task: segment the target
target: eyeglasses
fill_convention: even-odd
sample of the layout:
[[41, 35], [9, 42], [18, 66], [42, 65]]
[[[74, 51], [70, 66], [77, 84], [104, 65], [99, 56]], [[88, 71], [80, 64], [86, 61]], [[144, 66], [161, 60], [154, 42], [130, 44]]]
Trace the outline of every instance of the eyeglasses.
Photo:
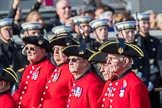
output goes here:
[[121, 62], [121, 59], [113, 57], [106, 57], [106, 61], [109, 62], [115, 63], [119, 61], [120, 60]]
[[34, 51], [37, 49], [33, 47], [25, 47], [26, 52], [27, 50]]
[[77, 61], [82, 59], [77, 58], [68, 58], [68, 62], [71, 62], [69, 61], [73, 62], [77, 62]]
[[57, 50], [61, 50], [61, 51], [65, 48], [63, 47], [54, 46], [52, 50], [54, 51]]

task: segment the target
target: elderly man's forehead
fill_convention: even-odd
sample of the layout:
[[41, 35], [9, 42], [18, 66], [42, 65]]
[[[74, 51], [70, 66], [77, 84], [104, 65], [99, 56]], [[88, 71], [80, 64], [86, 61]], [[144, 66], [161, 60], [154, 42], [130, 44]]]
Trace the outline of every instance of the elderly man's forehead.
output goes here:
[[75, 58], [84, 59], [82, 57], [76, 56], [69, 56], [69, 58]]
[[109, 57], [125, 57], [127, 56], [116, 54], [110, 53], [106, 56]]
[[26, 46], [36, 47], [36, 45], [32, 44], [26, 44]]

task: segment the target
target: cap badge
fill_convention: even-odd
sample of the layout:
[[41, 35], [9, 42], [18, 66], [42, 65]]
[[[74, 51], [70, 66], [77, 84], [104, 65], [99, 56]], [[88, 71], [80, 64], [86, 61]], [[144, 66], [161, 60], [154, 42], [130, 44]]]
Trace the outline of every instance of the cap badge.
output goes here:
[[121, 54], [124, 52], [124, 49], [120, 47], [119, 49], [118, 47], [118, 53]]
[[39, 45], [42, 45], [43, 43], [42, 39], [41, 41], [40, 39], [38, 42]]
[[84, 53], [83, 49], [82, 51], [81, 49], [79, 52], [79, 55], [83, 55]]

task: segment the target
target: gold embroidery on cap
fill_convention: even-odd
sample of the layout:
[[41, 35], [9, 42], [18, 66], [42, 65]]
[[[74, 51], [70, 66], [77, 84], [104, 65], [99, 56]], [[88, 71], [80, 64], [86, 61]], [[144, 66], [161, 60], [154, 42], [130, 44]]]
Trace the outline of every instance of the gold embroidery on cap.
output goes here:
[[39, 45], [42, 45], [43, 43], [42, 39], [41, 41], [40, 39], [38, 42]]
[[121, 54], [124, 52], [123, 48], [118, 48], [118, 53]]

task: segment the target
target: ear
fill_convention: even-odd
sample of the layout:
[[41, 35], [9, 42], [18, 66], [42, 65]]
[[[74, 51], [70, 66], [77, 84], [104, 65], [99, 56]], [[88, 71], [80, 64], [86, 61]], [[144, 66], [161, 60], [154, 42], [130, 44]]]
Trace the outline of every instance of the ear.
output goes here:
[[79, 27], [78, 26], [74, 24], [74, 31], [77, 32], [78, 32]]
[[5, 88], [6, 84], [6, 81], [0, 81], [0, 90]]
[[126, 57], [124, 57], [123, 62], [126, 64], [130, 63], [130, 59]]
[[86, 60], [84, 59], [82, 63], [83, 63], [84, 67], [85, 66], [89, 64], [88, 60]]
[[118, 35], [118, 38], [123, 38], [123, 31], [120, 31]]

